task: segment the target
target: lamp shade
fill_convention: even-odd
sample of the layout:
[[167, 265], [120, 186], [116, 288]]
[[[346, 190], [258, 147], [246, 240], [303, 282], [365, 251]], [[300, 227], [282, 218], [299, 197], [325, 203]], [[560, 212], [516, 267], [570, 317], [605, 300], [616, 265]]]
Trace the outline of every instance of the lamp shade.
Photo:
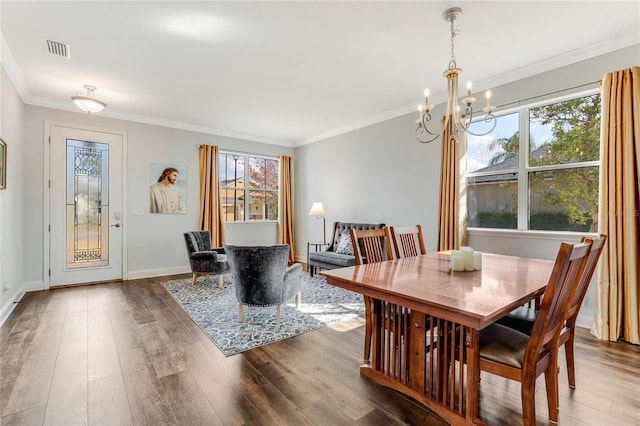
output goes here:
[[321, 217], [325, 216], [325, 212], [323, 206], [321, 202], [314, 202], [308, 214], [309, 215]]
[[95, 113], [100, 111], [106, 107], [106, 103], [100, 100], [96, 99], [94, 93], [96, 89], [95, 87], [88, 85], [83, 86], [86, 90], [86, 94], [77, 94], [71, 97], [72, 101], [81, 109], [89, 113]]

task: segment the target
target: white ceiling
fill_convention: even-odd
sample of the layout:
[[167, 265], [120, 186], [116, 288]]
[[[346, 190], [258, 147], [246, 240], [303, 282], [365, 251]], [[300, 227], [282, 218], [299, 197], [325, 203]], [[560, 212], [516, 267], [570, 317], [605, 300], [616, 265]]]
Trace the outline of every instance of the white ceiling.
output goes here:
[[[408, 1], [310, 1], [288, 2], [254, 1], [201, 2], [175, 1], [44, 1], [0, 1], [1, 59], [26, 104], [78, 111], [69, 98], [85, 84], [97, 86], [96, 96], [109, 105], [100, 115], [291, 146], [296, 146], [416, 110], [425, 87], [430, 87], [432, 104], [444, 100], [446, 82], [442, 75], [450, 59], [449, 24], [441, 17], [444, 10], [452, 6], [462, 7], [463, 13], [456, 23], [460, 33], [455, 39], [456, 64], [462, 69], [462, 84], [469, 79], [479, 91], [614, 50], [640, 43], [640, 1]], [[70, 44], [70, 59], [53, 56], [45, 49], [44, 38]]]

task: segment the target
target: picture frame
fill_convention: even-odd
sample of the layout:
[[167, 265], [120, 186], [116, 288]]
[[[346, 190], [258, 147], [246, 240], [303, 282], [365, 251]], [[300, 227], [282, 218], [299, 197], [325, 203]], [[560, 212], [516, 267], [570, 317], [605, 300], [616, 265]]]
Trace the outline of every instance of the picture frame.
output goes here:
[[166, 214], [186, 214], [187, 198], [187, 186], [188, 180], [187, 171], [187, 167], [175, 164], [159, 163], [152, 162], [150, 165], [150, 204], [149, 211], [153, 214], [157, 213]]
[[0, 137], [0, 190], [6, 189], [6, 173], [7, 153], [7, 149], [6, 142]]

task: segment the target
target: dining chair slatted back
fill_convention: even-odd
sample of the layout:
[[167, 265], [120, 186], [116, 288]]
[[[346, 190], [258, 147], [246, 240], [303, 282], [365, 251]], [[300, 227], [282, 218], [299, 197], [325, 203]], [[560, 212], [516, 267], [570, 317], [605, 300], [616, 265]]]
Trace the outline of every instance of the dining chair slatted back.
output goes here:
[[545, 373], [545, 378], [549, 417], [552, 422], [557, 421], [558, 394], [557, 377], [558, 338], [563, 324], [564, 315], [571, 297], [578, 285], [587, 262], [591, 244], [587, 243], [570, 244], [562, 242], [549, 280], [541, 301], [539, 310], [530, 336], [503, 325], [494, 323], [480, 331], [480, 370], [521, 382], [521, 395], [525, 425], [536, 425], [535, 406], [535, 381], [540, 374]]
[[393, 259], [391, 248], [390, 236], [388, 226], [380, 229], [357, 230], [352, 228], [350, 231], [356, 264], [358, 265], [372, 263], [381, 262]]
[[[351, 228], [350, 232], [355, 259], [357, 265], [367, 264], [381, 262], [393, 259], [391, 248], [390, 236], [388, 227], [384, 227], [380, 229], [358, 230]], [[363, 358], [365, 363], [370, 363], [371, 348], [373, 333], [372, 320], [373, 322], [372, 303], [372, 299], [368, 296], [363, 296], [365, 308], [365, 329], [364, 352]]]
[[391, 226], [390, 229], [391, 239], [393, 243], [395, 255], [396, 258], [413, 257], [426, 254], [426, 250], [421, 227], [419, 224], [414, 226], [398, 227]]
[[574, 389], [576, 384], [575, 375], [574, 350], [575, 328], [578, 314], [585, 297], [600, 256], [607, 238], [606, 234], [600, 234], [600, 236], [594, 239], [583, 237], [582, 242], [591, 243], [591, 247], [582, 276], [576, 288], [571, 296], [570, 302], [567, 309], [564, 314], [564, 327], [561, 332], [559, 340], [559, 346], [564, 345], [569, 387]]

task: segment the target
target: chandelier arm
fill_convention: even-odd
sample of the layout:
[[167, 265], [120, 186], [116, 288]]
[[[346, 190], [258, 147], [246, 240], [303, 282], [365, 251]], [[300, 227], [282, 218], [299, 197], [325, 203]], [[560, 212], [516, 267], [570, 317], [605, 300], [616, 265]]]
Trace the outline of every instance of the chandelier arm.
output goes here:
[[466, 132], [474, 136], [485, 136], [491, 133], [495, 128], [497, 124], [497, 120], [495, 116], [491, 114], [489, 117], [489, 115], [482, 120], [486, 122], [487, 123], [491, 123], [492, 121], [492, 125], [491, 127], [488, 131], [481, 133], [475, 133], [471, 131], [470, 131], [467, 127]]
[[[440, 136], [442, 132], [436, 134], [432, 133], [421, 126], [418, 126], [416, 130], [416, 138], [419, 142], [424, 143], [430, 143], [434, 141]], [[426, 133], [430, 133], [434, 137], [426, 140], [424, 140], [419, 136], [424, 134]]]

